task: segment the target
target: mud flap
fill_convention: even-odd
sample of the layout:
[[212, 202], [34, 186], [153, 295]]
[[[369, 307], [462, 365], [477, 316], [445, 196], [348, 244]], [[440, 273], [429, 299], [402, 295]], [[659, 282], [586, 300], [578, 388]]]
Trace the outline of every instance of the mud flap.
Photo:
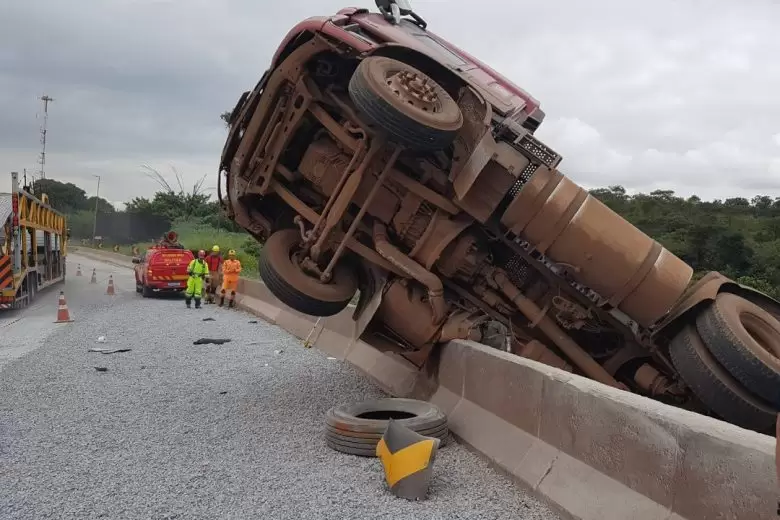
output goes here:
[[364, 289], [360, 291], [359, 299], [352, 317], [354, 324], [352, 341], [356, 341], [360, 339], [368, 325], [373, 318], [381, 304], [388, 277], [387, 272], [377, 267], [370, 266], [361, 272], [361, 276], [365, 282], [362, 286]]

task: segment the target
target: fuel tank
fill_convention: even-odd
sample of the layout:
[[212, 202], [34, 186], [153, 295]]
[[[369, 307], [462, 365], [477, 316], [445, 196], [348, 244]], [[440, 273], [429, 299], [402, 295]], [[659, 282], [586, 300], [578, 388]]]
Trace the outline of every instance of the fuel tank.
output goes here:
[[666, 314], [684, 292], [694, 272], [691, 267], [588, 193], [557, 170], [540, 167], [516, 195], [501, 218], [502, 223], [515, 234], [521, 236], [554, 262], [566, 265], [576, 280], [589, 287], [644, 327], [650, 326]]

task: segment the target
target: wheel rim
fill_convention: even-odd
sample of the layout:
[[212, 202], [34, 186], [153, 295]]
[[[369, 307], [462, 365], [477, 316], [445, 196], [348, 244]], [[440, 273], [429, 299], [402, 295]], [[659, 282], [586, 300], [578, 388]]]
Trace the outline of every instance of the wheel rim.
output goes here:
[[778, 347], [777, 335], [773, 328], [755, 315], [748, 313], [741, 313], [740, 317], [740, 321], [747, 332], [757, 345], [776, 359], [780, 360], [780, 347]]
[[419, 73], [406, 70], [388, 71], [385, 78], [385, 83], [393, 94], [398, 98], [399, 102], [409, 105], [419, 110], [436, 114], [441, 113], [443, 105], [435, 87], [431, 85], [431, 79]]
[[384, 57], [370, 57], [362, 62], [363, 76], [373, 91], [385, 101], [407, 117], [428, 127], [442, 131], [455, 132], [463, 126], [463, 116], [457, 103], [439, 83], [425, 73], [400, 61]]

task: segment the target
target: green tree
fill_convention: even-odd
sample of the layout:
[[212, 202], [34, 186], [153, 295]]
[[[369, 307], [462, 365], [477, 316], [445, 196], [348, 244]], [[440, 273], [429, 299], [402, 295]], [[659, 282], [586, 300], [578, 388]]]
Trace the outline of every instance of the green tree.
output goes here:
[[85, 191], [72, 183], [64, 183], [51, 179], [38, 179], [33, 184], [33, 191], [36, 196], [40, 196], [45, 193], [49, 199], [49, 202], [53, 208], [66, 213], [88, 209], [88, 201]]

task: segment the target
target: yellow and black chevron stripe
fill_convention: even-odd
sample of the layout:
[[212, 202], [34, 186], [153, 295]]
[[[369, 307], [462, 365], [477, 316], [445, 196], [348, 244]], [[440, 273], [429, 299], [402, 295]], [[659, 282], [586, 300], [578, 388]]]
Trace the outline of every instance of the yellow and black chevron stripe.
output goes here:
[[188, 280], [188, 275], [154, 275], [150, 277], [153, 280], [180, 281]]
[[425, 437], [391, 419], [383, 436], [377, 444], [376, 453], [383, 465], [387, 483], [393, 493], [397, 496], [411, 500], [419, 500], [425, 498], [430, 484], [435, 456], [441, 441], [437, 438]]
[[2, 255], [0, 258], [0, 290], [13, 288], [13, 282], [12, 263], [10, 255]]

